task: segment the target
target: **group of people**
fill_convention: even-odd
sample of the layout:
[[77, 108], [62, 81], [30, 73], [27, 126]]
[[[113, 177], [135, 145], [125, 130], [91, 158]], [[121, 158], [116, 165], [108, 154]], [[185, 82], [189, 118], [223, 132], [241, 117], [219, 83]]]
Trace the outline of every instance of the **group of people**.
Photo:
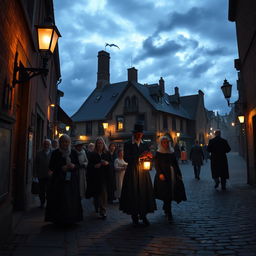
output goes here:
[[[90, 144], [85, 152], [82, 142], [75, 142], [73, 148], [71, 148], [71, 138], [67, 135], [62, 135], [59, 140], [59, 145], [57, 149], [51, 151], [51, 141], [46, 139], [43, 144], [43, 150], [37, 153], [35, 164], [35, 171], [34, 176], [38, 177], [41, 189], [39, 195], [42, 209], [46, 201], [45, 220], [59, 224], [67, 224], [81, 221], [83, 218], [83, 208], [81, 202], [81, 198], [93, 198], [94, 207], [100, 218], [105, 219], [107, 215], [107, 204], [112, 202], [116, 199], [119, 200], [119, 209], [130, 216], [134, 225], [138, 225], [141, 219], [144, 225], [150, 225], [146, 215], [155, 211], [156, 207], [155, 199], [163, 200], [164, 203], [163, 208], [169, 221], [172, 220], [171, 203], [174, 198], [174, 186], [176, 178], [182, 180], [182, 176], [168, 137], [161, 138], [159, 148], [155, 156], [155, 163], [156, 173], [153, 187], [149, 171], [143, 170], [143, 160], [150, 158], [152, 160], [153, 156], [147, 144], [142, 140], [143, 134], [143, 125], [135, 123], [132, 139], [125, 143], [123, 148], [116, 149], [116, 145], [112, 143], [107, 147], [103, 138], [98, 136], [94, 144]], [[182, 200], [186, 200], [185, 189], [184, 191]]]
[[[119, 209], [130, 216], [134, 226], [140, 225], [140, 221], [147, 226], [150, 224], [146, 214], [153, 213], [156, 209], [156, 199], [163, 200], [163, 210], [169, 222], [172, 222], [172, 201], [180, 202], [186, 200], [186, 195], [181, 172], [174, 150], [171, 146], [169, 138], [165, 136], [160, 138], [158, 148], [153, 157], [148, 144], [143, 141], [143, 124], [135, 124], [131, 139], [125, 143], [123, 148], [116, 148], [116, 144], [112, 143], [107, 147], [103, 138], [99, 136], [94, 143], [90, 143], [86, 149], [81, 141], [76, 141], [71, 149], [71, 138], [67, 135], [62, 135], [59, 140], [59, 146], [55, 150], [51, 150], [51, 141], [46, 139], [43, 144], [43, 150], [37, 153], [35, 164], [35, 171], [34, 176], [39, 178], [40, 189], [39, 198], [43, 209], [46, 201], [45, 220], [59, 224], [69, 224], [82, 221], [83, 217], [83, 208], [81, 202], [81, 198], [93, 198], [95, 210], [99, 217], [103, 219], [107, 218], [107, 204], [113, 202], [116, 198], [119, 203]], [[147, 159], [154, 160], [156, 173], [154, 179], [154, 183], [152, 183], [149, 171], [144, 169], [143, 162]], [[214, 159], [214, 143], [209, 143], [208, 149]], [[215, 187], [219, 185], [218, 174], [216, 172]], [[200, 171], [195, 167], [195, 174], [198, 178]], [[221, 178], [221, 183], [224, 188], [225, 185], [225, 179]], [[197, 150], [197, 145], [192, 149], [192, 153]], [[228, 147], [224, 149], [223, 143], [223, 151], [228, 151]]]

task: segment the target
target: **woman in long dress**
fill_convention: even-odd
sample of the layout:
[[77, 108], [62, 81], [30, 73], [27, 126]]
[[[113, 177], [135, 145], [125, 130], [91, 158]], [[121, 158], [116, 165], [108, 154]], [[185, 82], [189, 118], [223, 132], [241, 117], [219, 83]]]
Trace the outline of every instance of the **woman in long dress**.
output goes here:
[[98, 137], [95, 142], [95, 146], [94, 151], [89, 154], [88, 157], [87, 181], [86, 199], [93, 197], [95, 209], [95, 213], [99, 213], [99, 218], [105, 219], [107, 217], [106, 213], [107, 201], [108, 171], [109, 165], [109, 158], [107, 152], [107, 148], [103, 138], [102, 137]]
[[163, 201], [163, 209], [168, 220], [170, 223], [172, 220], [172, 202], [174, 199], [174, 186], [178, 179], [182, 179], [182, 176], [173, 148], [170, 147], [170, 142], [168, 137], [164, 136], [160, 138], [158, 149], [155, 156], [155, 165], [156, 173], [154, 181], [154, 190], [156, 198]]
[[78, 157], [76, 151], [71, 149], [71, 141], [69, 135], [62, 135], [59, 140], [59, 148], [52, 152], [50, 161], [49, 166], [51, 177], [47, 195], [47, 203], [45, 215], [45, 221], [49, 221], [58, 224], [71, 224], [82, 220], [83, 218], [80, 194], [79, 187], [79, 164]]

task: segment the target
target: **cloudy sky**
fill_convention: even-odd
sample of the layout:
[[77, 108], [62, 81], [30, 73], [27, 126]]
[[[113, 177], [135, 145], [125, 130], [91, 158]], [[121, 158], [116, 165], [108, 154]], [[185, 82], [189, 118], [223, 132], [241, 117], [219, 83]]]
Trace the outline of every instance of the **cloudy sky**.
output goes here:
[[56, 23], [62, 35], [59, 41], [62, 81], [59, 87], [65, 95], [61, 100], [61, 107], [70, 115], [74, 114], [96, 86], [97, 62], [97, 52], [106, 48], [104, 43], [113, 43], [119, 46], [120, 50], [115, 47], [106, 47], [111, 56], [110, 65], [110, 79], [111, 83], [127, 81], [127, 68], [134, 66], [138, 71], [138, 79], [140, 83], [157, 83], [160, 77], [164, 77], [166, 93], [173, 94], [175, 85], [179, 87], [181, 96], [195, 94], [201, 89], [205, 94], [205, 107], [210, 110], [217, 110], [222, 114], [230, 111], [220, 89], [225, 77], [233, 86], [232, 101], [236, 100], [237, 95], [236, 88], [237, 75], [232, 61], [237, 57], [237, 49], [234, 23], [228, 22], [228, 0], [95, 0], [55, 0], [55, 15]]

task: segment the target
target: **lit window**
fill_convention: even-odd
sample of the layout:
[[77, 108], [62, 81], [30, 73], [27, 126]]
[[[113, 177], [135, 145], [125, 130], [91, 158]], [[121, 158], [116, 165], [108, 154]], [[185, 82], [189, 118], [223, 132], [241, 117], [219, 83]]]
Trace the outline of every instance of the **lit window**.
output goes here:
[[117, 130], [120, 131], [124, 130], [124, 117], [122, 116], [117, 116]]

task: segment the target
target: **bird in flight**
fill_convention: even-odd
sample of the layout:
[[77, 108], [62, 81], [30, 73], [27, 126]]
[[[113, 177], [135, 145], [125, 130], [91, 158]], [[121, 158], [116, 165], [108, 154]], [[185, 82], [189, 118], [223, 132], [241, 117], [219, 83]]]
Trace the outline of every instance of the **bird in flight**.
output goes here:
[[115, 44], [113, 44], [105, 43], [105, 50], [107, 46], [112, 47], [118, 47], [116, 48], [121, 49]]

